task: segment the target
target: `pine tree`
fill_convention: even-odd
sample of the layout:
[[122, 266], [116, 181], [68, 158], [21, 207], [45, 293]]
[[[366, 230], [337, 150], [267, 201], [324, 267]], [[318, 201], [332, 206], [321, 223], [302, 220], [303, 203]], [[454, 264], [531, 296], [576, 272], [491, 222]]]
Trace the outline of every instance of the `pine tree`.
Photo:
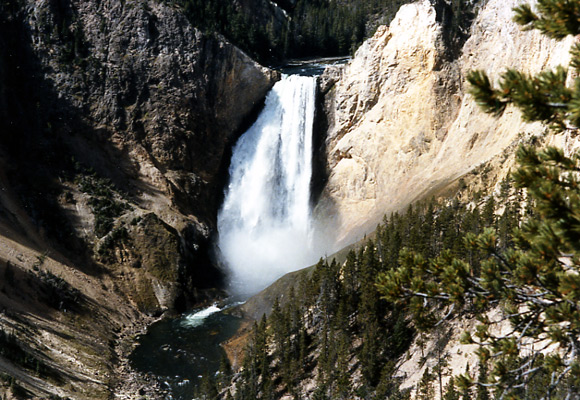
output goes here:
[[[278, 298], [276, 298], [273, 305], [271, 314], [269, 318], [270, 324], [271, 333], [275, 344], [276, 353], [276, 357], [281, 358], [286, 354], [286, 341], [288, 337], [287, 324], [286, 318], [280, 306]], [[262, 323], [266, 324], [265, 319]]]
[[317, 387], [312, 396], [312, 400], [329, 400], [329, 398], [326, 393], [327, 389], [325, 385], [321, 385]]
[[421, 227], [422, 232], [421, 239], [422, 237], [421, 248], [418, 250], [427, 257], [431, 257], [435, 255], [434, 237], [435, 210], [434, 199], [431, 199], [428, 204]]
[[329, 378], [329, 373], [331, 369], [331, 360], [329, 339], [328, 338], [329, 334], [326, 329], [322, 329], [321, 333], [321, 337], [319, 343], [320, 353], [318, 356], [318, 372], [317, 381], [319, 386], [322, 387], [322, 386], [326, 387], [326, 383]]
[[435, 349], [436, 353], [436, 363], [433, 368], [433, 372], [436, 376], [438, 381], [439, 398], [443, 398], [443, 376], [446, 375], [447, 371], [448, 364], [447, 359], [447, 353], [443, 351], [446, 341], [442, 341], [438, 334], [437, 334], [438, 338]]
[[334, 398], [338, 400], [345, 400], [349, 399], [351, 387], [349, 365], [349, 343], [350, 343], [346, 334], [342, 332], [338, 333], [337, 352], [337, 357], [335, 373], [336, 390]]
[[398, 399], [402, 397], [401, 393], [398, 386], [399, 382], [398, 380], [393, 378], [396, 370], [396, 358], [391, 358], [386, 364], [383, 368], [380, 381], [376, 388], [375, 393], [375, 399]]
[[478, 385], [476, 389], [476, 400], [490, 400], [490, 397], [488, 389], [486, 385], [487, 383], [487, 377], [488, 371], [487, 364], [480, 361], [479, 365], [478, 376]]
[[430, 373], [429, 368], [426, 368], [420, 382], [419, 383], [417, 389], [416, 400], [430, 400], [434, 399], [435, 391], [434, 393], [433, 382], [434, 376]]
[[[468, 299], [479, 312], [479, 324], [474, 338], [467, 332], [463, 338], [464, 343], [480, 343], [478, 355], [482, 363], [490, 362], [489, 385], [495, 386], [496, 396], [517, 398], [539, 370], [545, 370], [550, 379], [544, 390], [544, 398], [549, 399], [557, 395], [572, 398], [580, 392], [580, 179], [580, 154], [567, 155], [555, 148], [540, 150], [522, 146], [517, 153], [518, 169], [512, 174], [516, 188], [526, 188], [534, 208], [534, 217], [527, 220], [514, 233], [513, 248], [502, 249], [495, 229], [487, 228], [480, 234], [466, 234], [464, 242], [465, 247], [486, 253], [479, 276], [474, 273], [473, 266], [448, 254], [429, 260], [411, 252], [402, 252], [399, 270], [383, 273], [379, 280], [380, 290], [388, 300], [407, 299], [415, 316], [423, 316], [429, 311], [423, 307], [427, 299], [455, 307], [465, 307]], [[475, 99], [488, 113], [501, 114], [510, 103], [520, 108], [525, 120], [549, 123], [555, 130], [568, 129], [577, 132], [580, 122], [580, 79], [576, 78], [571, 88], [566, 86], [567, 72], [563, 67], [531, 76], [509, 69], [501, 78], [498, 89], [494, 89], [484, 72], [476, 71], [468, 76]], [[536, 11], [527, 5], [517, 6], [515, 20], [529, 29], [537, 29], [556, 39], [580, 33], [580, 0], [538, 0]], [[513, 329], [512, 335], [498, 336], [489, 329], [493, 323], [482, 311], [488, 306], [501, 306]], [[572, 48], [571, 67], [578, 70], [580, 63], [580, 43]], [[459, 386], [467, 389], [474, 379], [464, 374], [458, 378]], [[541, 341], [544, 345], [533, 347], [525, 343]], [[553, 350], [543, 357], [539, 347]], [[526, 356], [523, 360], [520, 356], [523, 348]]]
[[232, 368], [229, 360], [225, 352], [223, 352], [220, 359], [219, 373], [218, 386], [221, 388], [225, 387], [231, 376], [232, 372]]
[[[517, 106], [522, 112], [525, 121], [541, 121], [549, 124], [556, 130], [571, 128], [577, 129], [580, 125], [580, 81], [576, 80], [572, 88], [566, 86], [567, 70], [562, 67], [558, 67], [554, 70], [543, 71], [533, 77], [529, 75], [509, 68], [502, 76], [499, 85], [499, 89], [493, 88], [489, 79], [484, 71], [474, 71], [469, 74], [468, 80], [472, 86], [471, 91], [479, 105], [487, 112], [497, 115], [501, 115], [509, 104]], [[575, 36], [580, 33], [580, 6], [577, 0], [537, 0], [537, 12], [533, 11], [530, 5], [525, 4], [516, 7], [514, 20], [526, 29], [537, 29], [548, 36], [557, 39], [561, 39], [569, 35]], [[571, 51], [572, 58], [570, 66], [577, 70], [580, 66], [580, 44], [576, 44]]]
[[380, 313], [380, 303], [379, 294], [376, 289], [375, 284], [376, 276], [380, 270], [378, 258], [375, 249], [373, 240], [369, 240], [366, 245], [362, 254], [359, 260], [361, 260], [360, 275], [360, 279], [361, 283], [360, 292], [359, 321], [364, 330], [365, 325], [373, 324], [377, 323], [378, 317]]
[[451, 377], [445, 387], [444, 391], [443, 400], [459, 400], [459, 394], [455, 386], [455, 382], [454, 377]]
[[201, 392], [201, 400], [213, 400], [217, 399], [218, 393], [215, 380], [212, 378], [210, 373], [205, 373], [202, 378], [200, 390]]
[[470, 384], [471, 376], [469, 370], [469, 364], [467, 364], [466, 369], [464, 374], [458, 377], [458, 385], [460, 389], [460, 394], [461, 400], [472, 400], [472, 388]]

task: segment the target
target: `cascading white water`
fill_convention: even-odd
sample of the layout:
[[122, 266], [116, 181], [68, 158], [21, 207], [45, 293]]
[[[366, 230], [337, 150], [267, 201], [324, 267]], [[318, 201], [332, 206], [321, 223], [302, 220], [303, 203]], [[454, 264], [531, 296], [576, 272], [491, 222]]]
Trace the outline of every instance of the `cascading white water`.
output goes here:
[[315, 104], [316, 78], [294, 75], [286, 76], [273, 87], [267, 97], [264, 109], [254, 124], [239, 140], [233, 149], [230, 171], [230, 182], [225, 195], [224, 203], [218, 215], [219, 247], [222, 258], [229, 271], [230, 287], [238, 295], [247, 295], [255, 293], [286, 273], [306, 266], [315, 262], [317, 258], [313, 249], [311, 233], [310, 184], [312, 169], [312, 134]]

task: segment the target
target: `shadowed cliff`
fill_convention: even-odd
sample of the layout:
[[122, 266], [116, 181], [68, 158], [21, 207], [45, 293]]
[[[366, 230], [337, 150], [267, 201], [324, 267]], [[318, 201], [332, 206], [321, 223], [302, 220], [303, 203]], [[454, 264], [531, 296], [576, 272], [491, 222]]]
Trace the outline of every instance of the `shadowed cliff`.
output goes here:
[[0, 393], [81, 398], [108, 398], [117, 390], [137, 393], [124, 363], [129, 335], [163, 312], [181, 310], [218, 295], [213, 288], [219, 287], [221, 275], [209, 258], [210, 240], [223, 184], [224, 159], [244, 120], [257, 108], [272, 85], [279, 77], [218, 36], [209, 37], [190, 25], [179, 9], [151, 1], [97, 1], [55, 0], [51, 1], [6, 1], [0, 5], [0, 265], [0, 312], [0, 333], [10, 332], [9, 343], [16, 356], [0, 359]]

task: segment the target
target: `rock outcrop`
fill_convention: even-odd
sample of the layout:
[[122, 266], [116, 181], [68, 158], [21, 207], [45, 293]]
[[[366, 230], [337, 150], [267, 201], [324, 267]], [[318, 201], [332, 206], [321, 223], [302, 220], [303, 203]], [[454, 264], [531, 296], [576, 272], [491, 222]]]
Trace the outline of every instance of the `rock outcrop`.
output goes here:
[[[0, 7], [0, 277], [0, 345], [14, 347], [13, 356], [0, 357], [0, 395], [19, 391], [40, 397], [107, 398], [117, 395], [138, 396], [138, 389], [127, 381], [126, 369], [119, 370], [129, 351], [122, 340], [164, 312], [179, 310], [205, 299], [203, 291], [216, 286], [220, 277], [208, 253], [228, 161], [229, 147], [277, 79], [279, 74], [263, 67], [223, 39], [197, 31], [171, 2], [139, 0], [20, 0], [1, 3]], [[37, 367], [27, 364], [28, 360], [37, 360]]]
[[446, 59], [445, 44], [437, 12], [430, 1], [426, 0], [403, 6], [390, 26], [379, 28], [374, 36], [365, 42], [348, 65], [341, 69], [327, 70], [321, 82], [328, 122], [327, 150], [328, 180], [317, 208], [318, 220], [326, 227], [342, 234], [336, 239], [341, 244], [354, 241], [374, 228], [383, 215], [403, 208], [415, 200], [433, 195], [454, 181], [496, 156], [500, 156], [517, 142], [544, 133], [543, 125], [523, 123], [517, 110], [509, 109], [500, 119], [482, 113], [467, 92], [465, 77], [469, 70], [484, 69], [495, 80], [507, 66], [532, 73], [561, 64], [567, 65], [572, 38], [557, 43], [533, 31], [524, 31], [511, 20], [516, 0], [490, 0], [483, 3], [459, 58], [455, 60]]
[[[209, 37], [192, 27], [178, 10], [159, 2], [137, 1], [38, 1], [23, 5], [6, 14], [5, 32], [4, 49], [3, 70], [7, 71], [2, 83], [4, 103], [13, 103], [2, 110], [5, 131], [10, 133], [4, 144], [5, 151], [12, 156], [9, 163], [20, 181], [38, 179], [37, 172], [19, 167], [23, 154], [39, 152], [48, 180], [59, 179], [48, 188], [58, 196], [67, 196], [67, 201], [55, 201], [71, 225], [71, 234], [82, 239], [97, 251], [104, 240], [116, 229], [123, 228], [117, 219], [132, 210], [135, 218], [151, 211], [172, 230], [177, 239], [170, 251], [184, 255], [196, 253], [199, 242], [207, 241], [212, 230], [219, 201], [227, 150], [240, 126], [262, 100], [277, 78], [277, 74], [260, 66], [236, 48], [219, 38]], [[95, 186], [95, 179], [83, 179], [94, 171], [96, 178], [110, 180], [118, 203], [129, 203], [105, 218], [112, 219], [109, 228], [92, 233], [100, 221], [98, 196], [89, 186]], [[60, 242], [62, 238], [47, 234], [40, 240]], [[43, 204], [31, 204], [42, 215]], [[62, 160], [50, 160], [47, 151]], [[53, 224], [43, 217], [41, 223]], [[36, 194], [29, 200], [34, 203]]]

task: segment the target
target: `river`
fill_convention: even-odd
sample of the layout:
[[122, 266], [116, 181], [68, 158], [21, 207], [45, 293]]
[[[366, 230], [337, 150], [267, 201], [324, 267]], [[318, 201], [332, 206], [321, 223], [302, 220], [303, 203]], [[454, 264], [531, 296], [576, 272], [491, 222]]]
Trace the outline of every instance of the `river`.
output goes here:
[[168, 319], [157, 322], [150, 326], [146, 334], [141, 336], [137, 340], [139, 344], [130, 357], [131, 366], [139, 371], [152, 375], [168, 393], [166, 399], [185, 400], [190, 400], [195, 396], [196, 388], [204, 374], [214, 375], [218, 369], [221, 358], [224, 353], [220, 344], [234, 335], [240, 326], [241, 319], [228, 314], [227, 310], [223, 310], [214, 305], [206, 309], [198, 310], [175, 319]]

